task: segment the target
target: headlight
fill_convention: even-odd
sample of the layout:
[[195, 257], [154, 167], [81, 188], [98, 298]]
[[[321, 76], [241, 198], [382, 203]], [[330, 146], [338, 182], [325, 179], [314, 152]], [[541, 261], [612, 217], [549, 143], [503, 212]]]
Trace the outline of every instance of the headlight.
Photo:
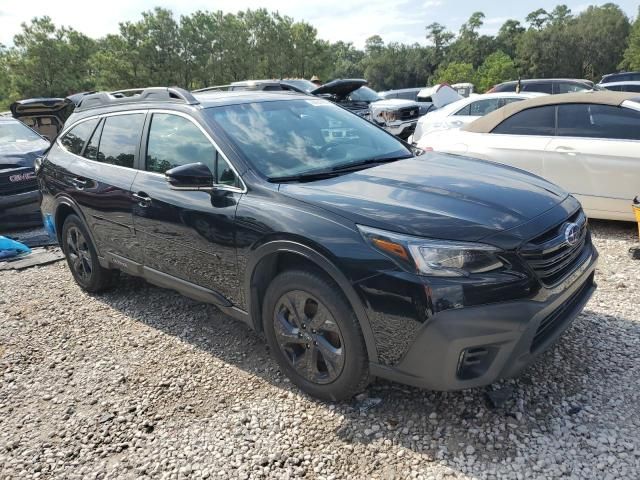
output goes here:
[[504, 263], [498, 256], [499, 248], [484, 244], [427, 239], [399, 234], [364, 226], [357, 225], [359, 230], [364, 238], [373, 248], [390, 257], [402, 266], [416, 272], [421, 275], [447, 277], [457, 277], [468, 276], [474, 273], [482, 273], [492, 271], [503, 267]]
[[385, 125], [389, 123], [400, 119], [398, 111], [384, 110], [372, 109], [375, 121], [381, 124]]

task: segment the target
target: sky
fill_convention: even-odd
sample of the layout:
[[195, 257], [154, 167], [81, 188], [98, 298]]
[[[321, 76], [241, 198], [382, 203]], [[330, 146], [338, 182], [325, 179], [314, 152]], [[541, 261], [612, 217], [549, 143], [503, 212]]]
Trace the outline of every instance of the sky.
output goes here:
[[[173, 10], [177, 18], [181, 14], [189, 14], [197, 10], [221, 10], [234, 13], [239, 10], [263, 8], [309, 22], [317, 28], [319, 37], [331, 41], [341, 40], [351, 42], [360, 49], [368, 37], [377, 34], [386, 42], [425, 43], [425, 26], [434, 22], [442, 23], [455, 33], [474, 11], [482, 11], [486, 15], [482, 33], [495, 34], [506, 19], [513, 18], [523, 21], [528, 13], [539, 8], [551, 10], [559, 3], [566, 3], [575, 15], [590, 5], [602, 5], [607, 1], [563, 0], [521, 0], [517, 1], [497, 0], [394, 0], [234, 0], [203, 1], [195, 0], [104, 0], [99, 3], [85, 0], [0, 0], [0, 43], [11, 46], [13, 35], [20, 32], [22, 22], [27, 22], [35, 16], [49, 15], [57, 25], [69, 26], [93, 38], [98, 38], [109, 33], [118, 33], [118, 22], [138, 20], [141, 12], [160, 6]], [[614, 0], [631, 18], [638, 14], [638, 0]]]

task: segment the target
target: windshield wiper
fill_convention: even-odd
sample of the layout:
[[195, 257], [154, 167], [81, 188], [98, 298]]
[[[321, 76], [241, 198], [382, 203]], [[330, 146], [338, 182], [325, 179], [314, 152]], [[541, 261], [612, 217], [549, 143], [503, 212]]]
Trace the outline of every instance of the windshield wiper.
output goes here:
[[377, 164], [387, 163], [403, 159], [412, 158], [413, 154], [394, 157], [376, 157], [357, 162], [351, 162], [337, 165], [327, 169], [312, 171], [295, 175], [276, 177], [270, 177], [268, 180], [275, 183], [282, 183], [292, 181], [310, 181], [334, 177], [342, 174], [365, 169]]

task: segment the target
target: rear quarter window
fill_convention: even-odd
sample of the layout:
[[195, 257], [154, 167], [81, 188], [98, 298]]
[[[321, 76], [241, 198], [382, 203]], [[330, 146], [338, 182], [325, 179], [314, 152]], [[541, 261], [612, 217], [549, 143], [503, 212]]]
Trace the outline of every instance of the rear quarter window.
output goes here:
[[629, 108], [592, 104], [569, 104], [558, 106], [558, 136], [597, 138], [604, 139], [635, 140], [640, 140], [640, 112]]

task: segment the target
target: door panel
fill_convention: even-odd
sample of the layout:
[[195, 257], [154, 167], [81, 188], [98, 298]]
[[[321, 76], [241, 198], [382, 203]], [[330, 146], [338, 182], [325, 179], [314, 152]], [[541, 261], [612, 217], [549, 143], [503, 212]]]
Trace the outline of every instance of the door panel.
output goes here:
[[236, 276], [235, 213], [241, 194], [227, 191], [183, 191], [171, 189], [162, 175], [141, 171], [135, 180], [133, 187], [134, 193], [151, 199], [148, 203], [136, 203], [133, 212], [136, 229], [145, 247], [145, 266], [219, 292], [234, 303], [238, 299], [240, 284]]
[[[239, 299], [240, 283], [237, 276], [235, 237], [235, 212], [243, 191], [236, 186], [237, 175], [218, 151], [211, 139], [195, 120], [187, 116], [169, 112], [153, 112], [143, 143], [144, 160], [141, 164], [142, 169], [136, 178], [132, 189], [138, 200], [133, 211], [135, 226], [145, 245], [145, 266], [220, 293], [235, 304]], [[163, 174], [170, 168], [196, 162], [202, 163], [208, 166], [218, 186], [210, 191], [189, 191], [171, 189]]]
[[[109, 116], [101, 121], [87, 140], [82, 142], [78, 139], [71, 136], [67, 139], [65, 135], [57, 145], [60, 149], [59, 157], [56, 150], [52, 149], [59, 165], [64, 167], [62, 175], [65, 193], [75, 200], [82, 212], [102, 255], [113, 253], [140, 263], [143, 258], [143, 251], [136, 237], [133, 225], [133, 205], [130, 189], [138, 171], [133, 168], [135, 158], [138, 153], [145, 113], [123, 115]], [[109, 129], [103, 145], [101, 145], [105, 124]], [[77, 136], [83, 130], [75, 127], [69, 133]], [[115, 165], [118, 161], [123, 165]]]
[[638, 194], [640, 174], [639, 141], [598, 139], [567, 137], [557, 137], [548, 144], [544, 157], [544, 169], [543, 176], [579, 197], [586, 211], [616, 212], [627, 216], [629, 220], [633, 220], [631, 208], [632, 199]]
[[535, 174], [542, 176], [542, 160], [545, 149], [553, 137], [549, 136], [517, 135], [497, 134], [474, 134], [478, 137], [477, 141], [469, 142], [469, 149], [467, 153], [469, 156], [473, 156], [522, 169]]

